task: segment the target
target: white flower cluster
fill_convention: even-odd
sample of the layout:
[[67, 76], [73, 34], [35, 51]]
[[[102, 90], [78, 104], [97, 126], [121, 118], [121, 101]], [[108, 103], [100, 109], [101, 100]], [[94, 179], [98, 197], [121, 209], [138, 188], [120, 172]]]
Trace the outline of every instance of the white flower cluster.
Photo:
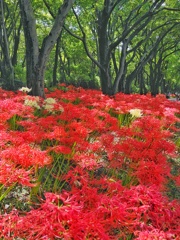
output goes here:
[[45, 99], [43, 105], [40, 104], [40, 99], [37, 95], [37, 97], [33, 96], [26, 96], [24, 101], [24, 105], [27, 106], [29, 106], [37, 109], [41, 109], [41, 107], [49, 112], [54, 113], [59, 112], [63, 112], [64, 110], [64, 108], [59, 104], [58, 104], [54, 98], [49, 98]]
[[62, 106], [58, 104], [58, 108], [57, 106], [55, 110], [55, 104], [57, 104], [56, 100], [53, 98], [48, 98], [44, 100], [44, 106], [43, 104], [44, 109], [45, 109], [50, 112], [60, 111], [63, 112], [64, 110]]
[[39, 97], [34, 97], [28, 96], [25, 98], [24, 105], [36, 108], [36, 109], [40, 109], [40, 107], [38, 103], [39, 103]]
[[23, 87], [18, 90], [20, 91], [29, 93], [27, 92], [29, 92], [33, 89], [31, 87], [31, 89], [27, 87]]
[[56, 104], [56, 100], [53, 98], [48, 98], [44, 100], [44, 105], [43, 106], [45, 110], [46, 108], [46, 110], [51, 112], [52, 110], [53, 112], [54, 104]]
[[142, 110], [140, 109], [134, 108], [136, 109], [133, 109], [129, 110], [129, 112], [132, 116], [133, 117], [140, 118], [142, 115]]

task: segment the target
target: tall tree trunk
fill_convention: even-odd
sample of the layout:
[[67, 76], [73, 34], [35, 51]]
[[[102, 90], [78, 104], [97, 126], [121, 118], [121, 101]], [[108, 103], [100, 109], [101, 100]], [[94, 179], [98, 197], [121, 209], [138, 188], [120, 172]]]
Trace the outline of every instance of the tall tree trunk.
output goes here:
[[58, 63], [59, 49], [59, 45], [61, 36], [59, 36], [57, 40], [55, 54], [54, 59], [53, 74], [53, 86], [56, 86], [57, 84], [57, 71]]
[[156, 82], [156, 72], [155, 74], [156, 69], [154, 67], [153, 69], [153, 64], [151, 60], [150, 63], [150, 81], [149, 79], [150, 83], [150, 88], [151, 94], [152, 96], [156, 96], [157, 95]]
[[19, 25], [19, 26], [16, 33], [15, 32], [14, 41], [13, 53], [12, 60], [12, 64], [13, 66], [17, 65], [17, 58], [19, 45], [20, 41], [20, 37], [22, 25], [21, 21]]
[[113, 93], [112, 84], [112, 80], [110, 74], [110, 60], [109, 49], [108, 30], [107, 32], [108, 27], [108, 23], [110, 15], [109, 9], [111, 2], [108, 0], [106, 1], [104, 1], [104, 8], [103, 10], [98, 12], [97, 17], [98, 15], [98, 29], [97, 27], [98, 35], [98, 42], [99, 50], [98, 48], [99, 57], [98, 55], [99, 61], [99, 63], [101, 67], [100, 70], [100, 78], [102, 90], [103, 93], [106, 94], [110, 95]]
[[20, 4], [21, 14], [23, 22], [24, 31], [26, 46], [26, 54], [27, 76], [27, 83], [28, 87], [32, 88], [32, 94], [36, 96], [40, 96], [44, 98], [45, 97], [44, 88], [44, 78], [46, 66], [50, 53], [56, 42], [61, 32], [65, 19], [73, 4], [76, 0], [64, 0], [63, 5], [59, 9], [53, 25], [49, 35], [44, 38], [42, 45], [40, 49], [39, 48], [38, 40], [36, 30], [35, 18], [34, 14], [30, 0], [19, 0]]
[[124, 39], [122, 47], [121, 55], [120, 64], [119, 70], [113, 86], [113, 94], [116, 94], [117, 93], [119, 89], [118, 89], [120, 82], [124, 81], [123, 80], [123, 76], [125, 72], [125, 67], [127, 52], [128, 43], [128, 39]]
[[14, 90], [14, 70], [11, 59], [10, 54], [9, 48], [9, 44], [6, 29], [4, 15], [4, 1], [2, 0], [0, 0], [0, 12], [2, 32], [3, 32], [1, 42], [2, 46], [1, 46], [3, 50], [3, 54], [4, 60], [3, 59], [4, 65], [3, 75], [2, 77], [6, 80], [5, 84], [8, 90]]
[[27, 86], [28, 88], [32, 88], [32, 93], [34, 96], [35, 92], [35, 83], [36, 71], [35, 73], [36, 66], [38, 62], [39, 51], [39, 47], [36, 29], [36, 26], [35, 19], [31, 3], [29, 0], [21, 0], [19, 1], [20, 5], [20, 9], [21, 15], [24, 31], [25, 42], [26, 48], [26, 76]]
[[140, 93], [141, 95], [144, 94], [144, 82], [143, 75], [143, 71], [142, 71], [137, 75], [139, 76], [137, 76], [139, 81]]

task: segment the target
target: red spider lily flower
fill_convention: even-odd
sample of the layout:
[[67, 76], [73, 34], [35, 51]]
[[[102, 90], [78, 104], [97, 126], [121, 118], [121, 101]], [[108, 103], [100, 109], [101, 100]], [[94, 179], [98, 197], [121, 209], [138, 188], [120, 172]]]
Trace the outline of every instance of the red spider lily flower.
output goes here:
[[[82, 188], [76, 188], [76, 192], [64, 192], [61, 194], [45, 193], [46, 200], [42, 202], [40, 208], [32, 210], [25, 215], [16, 218], [10, 214], [9, 217], [12, 221], [8, 231], [15, 237], [20, 237], [32, 240], [35, 238], [39, 239], [44, 238], [51, 239], [60, 238], [69, 239], [73, 238], [78, 240], [86, 238], [93, 239], [117, 239], [117, 237], [124, 237], [130, 234], [135, 233], [138, 238], [141, 232], [153, 232], [156, 228], [162, 236], [178, 236], [180, 232], [178, 228], [179, 224], [178, 218], [179, 216], [179, 204], [176, 202], [170, 202], [158, 192], [157, 188], [154, 186], [148, 188], [144, 186], [139, 186], [128, 189], [117, 186], [121, 183], [116, 182], [116, 186], [110, 180], [109, 184], [114, 185], [110, 194], [109, 191], [98, 193], [97, 189], [90, 187], [90, 182], [82, 182]], [[7, 225], [3, 222], [0, 226], [3, 231], [7, 233]], [[113, 229], [118, 231], [116, 235], [113, 231]], [[81, 170], [77, 172], [80, 174]], [[3, 220], [8, 219], [4, 217]]]
[[18, 183], [22, 185], [32, 187], [36, 185], [32, 183], [35, 180], [30, 176], [33, 174], [32, 170], [26, 170], [18, 167], [14, 164], [13, 163], [9, 163], [6, 161], [2, 159], [0, 161], [0, 183], [4, 185], [6, 187], [10, 186], [14, 183]]
[[23, 105], [25, 104], [18, 102], [14, 101], [14, 99], [5, 99], [7, 100], [0, 101], [0, 112], [5, 113], [3, 112], [8, 112], [9, 114], [9, 120], [12, 116], [16, 115], [23, 116], [31, 116], [28, 114], [32, 113], [32, 112], [31, 108]]
[[49, 146], [48, 151], [54, 151], [55, 153], [59, 153], [67, 155], [71, 154], [72, 150], [70, 147], [62, 145], [57, 145], [59, 146], [50, 147]]
[[0, 149], [2, 149], [6, 148], [7, 143], [11, 140], [9, 140], [11, 135], [4, 130], [0, 130]]
[[[74, 197], [69, 198], [68, 194], [57, 195], [50, 193], [46, 193], [45, 198], [46, 196], [46, 201], [42, 204], [40, 208], [35, 210], [32, 210], [24, 216], [15, 217], [15, 213], [8, 216], [10, 220], [11, 224], [6, 224], [8, 223], [8, 218], [5, 217], [3, 223], [0, 224], [0, 229], [4, 236], [8, 236], [9, 233], [14, 237], [20, 237], [25, 238], [29, 240], [38, 239], [49, 239], [62, 238], [67, 240], [72, 238], [71, 231], [68, 231], [71, 227], [72, 222], [77, 223], [78, 221], [79, 213], [81, 210], [81, 206], [78, 206], [74, 201]], [[12, 225], [12, 221], [16, 220], [15, 224]], [[7, 225], [9, 231], [7, 231]], [[75, 221], [72, 220], [75, 219]]]
[[161, 231], [158, 229], [151, 229], [153, 230], [137, 231], [135, 232], [136, 238], [138, 240], [149, 240], [160, 239], [164, 239], [168, 240], [177, 239], [175, 235], [170, 232], [169, 233], [167, 232]]
[[[48, 97], [56, 99], [48, 108], [54, 112], [45, 112], [42, 108], [45, 102], [40, 98], [38, 102], [40, 108], [34, 117], [34, 108], [23, 104], [27, 97], [3, 92], [6, 96], [11, 98], [5, 100], [3, 95], [0, 104], [0, 113], [2, 117], [0, 121], [0, 132], [1, 180], [2, 184], [10, 185], [16, 182], [32, 187], [31, 176], [36, 166], [40, 167], [51, 163], [51, 159], [48, 155], [50, 151], [66, 155], [70, 154], [72, 163], [68, 172], [61, 178], [67, 183], [69, 191], [64, 191], [59, 194], [51, 193], [44, 193], [45, 199], [40, 203], [38, 208], [22, 214], [14, 212], [0, 216], [0, 237], [7, 239], [23, 238], [28, 240], [41, 239], [73, 239], [77, 240], [88, 239], [126, 239], [130, 236], [138, 239], [152, 239], [153, 235], [158, 238], [176, 239], [180, 235], [179, 222], [180, 210], [178, 201], [171, 201], [164, 196], [165, 184], [168, 178], [178, 183], [179, 177], [171, 175], [171, 166], [168, 159], [172, 157], [177, 157], [175, 153], [176, 149], [172, 141], [173, 131], [177, 131], [173, 124], [179, 121], [178, 116], [180, 109], [180, 105], [166, 100], [164, 96], [160, 95], [153, 99], [149, 94], [142, 96], [135, 94], [126, 95], [119, 93], [113, 98], [104, 95], [99, 91], [65, 86], [65, 90], [61, 89], [47, 93]], [[140, 109], [143, 115], [126, 126], [119, 126], [117, 115], [121, 114], [128, 115], [131, 109]], [[20, 116], [18, 123], [22, 128], [9, 130], [9, 117]], [[129, 180], [127, 186], [122, 186], [123, 181], [122, 171]], [[59, 111], [61, 106], [64, 111]], [[30, 96], [29, 100], [34, 100]], [[122, 178], [122, 182], [117, 179]]]
[[30, 147], [28, 144], [24, 144], [17, 146], [13, 146], [7, 149], [3, 150], [0, 154], [0, 156], [8, 161], [12, 161], [12, 162], [25, 168], [27, 168], [31, 166], [43, 166], [47, 165], [51, 163], [51, 158], [47, 155], [46, 151], [42, 151], [39, 149]]
[[177, 186], [180, 186], [180, 175], [176, 176], [173, 177], [173, 178], [175, 181]]
[[94, 168], [99, 166], [99, 160], [97, 156], [93, 153], [88, 153], [88, 152], [86, 153], [75, 153], [74, 157], [73, 155], [73, 160], [79, 164], [82, 168], [86, 168], [90, 170], [90, 169], [94, 169]]

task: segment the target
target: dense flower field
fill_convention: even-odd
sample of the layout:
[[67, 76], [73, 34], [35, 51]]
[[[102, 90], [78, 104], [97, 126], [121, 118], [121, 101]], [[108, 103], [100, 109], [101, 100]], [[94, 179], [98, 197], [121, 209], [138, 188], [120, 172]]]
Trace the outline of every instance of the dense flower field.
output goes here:
[[180, 239], [180, 205], [179, 200], [168, 196], [170, 183], [176, 190], [180, 184], [179, 169], [179, 151], [180, 143], [178, 127], [180, 120], [180, 102], [167, 100], [162, 94], [153, 98], [149, 95], [143, 96], [136, 94], [127, 95], [120, 93], [111, 98], [96, 90], [85, 90], [81, 88], [67, 87], [62, 85], [52, 91], [46, 90], [46, 100], [31, 96], [19, 91], [17, 93], [9, 92], [0, 89], [0, 202], [1, 206], [0, 221], [0, 239], [17, 239], [38, 240], [42, 239], [85, 240], [132, 239], [143, 240], [166, 239]]

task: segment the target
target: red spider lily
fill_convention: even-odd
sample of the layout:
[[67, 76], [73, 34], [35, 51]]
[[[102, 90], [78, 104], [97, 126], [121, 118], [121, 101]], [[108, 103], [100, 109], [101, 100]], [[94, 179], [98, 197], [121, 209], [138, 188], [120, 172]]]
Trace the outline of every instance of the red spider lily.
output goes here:
[[8, 161], [1, 159], [0, 162], [0, 184], [3, 184], [5, 187], [10, 186], [15, 183], [18, 183], [22, 185], [32, 187], [36, 185], [32, 183], [34, 179], [32, 179], [31, 174], [32, 176], [33, 172], [32, 170], [28, 170], [28, 171], [24, 169], [18, 167], [14, 164], [12, 163], [8, 163]]
[[27, 168], [31, 166], [42, 166], [47, 165], [51, 163], [51, 159], [50, 158], [47, 154], [46, 151], [42, 151], [39, 149], [30, 147], [28, 144], [23, 144], [15, 147], [13, 146], [4, 150], [0, 153], [0, 156], [5, 160], [10, 161], [25, 168]]
[[177, 186], [180, 186], [180, 175], [176, 176], [175, 175], [174, 179], [176, 183]]
[[142, 231], [141, 232], [139, 231], [135, 232], [135, 235], [139, 236], [135, 239], [140, 240], [149, 240], [160, 239], [164, 239], [168, 240], [177, 239], [175, 235], [171, 233], [166, 232], [166, 233], [162, 231], [159, 231], [159, 229], [154, 229], [150, 230]]
[[[179, 121], [180, 104], [169, 102], [162, 94], [153, 99], [150, 95], [142, 96], [135, 94], [126, 95], [119, 93], [113, 98], [103, 95], [100, 91], [64, 86], [65, 92], [63, 89], [52, 92], [47, 92], [47, 96], [57, 99], [51, 111], [44, 112], [45, 102], [40, 98], [38, 102], [40, 108], [36, 112], [34, 107], [24, 106], [25, 95], [2, 92], [0, 103], [0, 129], [1, 183], [8, 186], [15, 182], [32, 187], [34, 186], [31, 177], [36, 166], [42, 167], [51, 163], [50, 153], [64, 154], [70, 161], [69, 171], [60, 178], [66, 183], [68, 191], [63, 191], [59, 193], [44, 193], [46, 199], [41, 201], [37, 209], [32, 208], [29, 212], [18, 213], [14, 211], [8, 214], [0, 215], [0, 237], [7, 239], [23, 238], [28, 239], [73, 239], [77, 240], [88, 239], [126, 239], [131, 237], [137, 239], [151, 239], [155, 238], [177, 239], [180, 234], [179, 211], [179, 203], [163, 196], [167, 180], [171, 179], [178, 184], [179, 180], [178, 176], [172, 176], [169, 158], [177, 158], [177, 153], [173, 140], [175, 128], [175, 123]], [[126, 125], [119, 124], [118, 114], [130, 116], [129, 111], [133, 109], [139, 109], [142, 113], [141, 118], [134, 118]], [[10, 119], [16, 120], [17, 128], [10, 128]], [[124, 181], [124, 175], [129, 181]]]
[[32, 115], [29, 114], [32, 112], [31, 108], [30, 108], [26, 106], [22, 103], [14, 101], [14, 99], [7, 99], [5, 100], [1, 100], [0, 103], [0, 112], [4, 113], [7, 112], [8, 112], [9, 116], [9, 118], [5, 120], [7, 120], [11, 118], [11, 117], [15, 115], [24, 116], [28, 117]]
[[[179, 222], [179, 204], [175, 202], [169, 203], [167, 199], [158, 192], [156, 187], [147, 188], [143, 186], [134, 187], [130, 189], [119, 188], [120, 191], [111, 191], [111, 198], [109, 198], [107, 194], [99, 193], [94, 189], [87, 186], [86, 188], [77, 189], [76, 193], [72, 194], [65, 192], [59, 195], [50, 193], [45, 193], [46, 200], [41, 204], [40, 208], [32, 210], [24, 216], [20, 216], [17, 218], [11, 213], [8, 218], [4, 216], [3, 221], [0, 226], [2, 231], [8, 233], [7, 228], [12, 235], [28, 239], [39, 239], [48, 238], [53, 239], [57, 238], [72, 239], [70, 238], [81, 239], [87, 238], [92, 239], [117, 239], [118, 235], [120, 237], [129, 235], [135, 233], [137, 237], [146, 236], [145, 233], [149, 232], [151, 234], [158, 228], [157, 235], [159, 231], [159, 236], [172, 236], [176, 237], [180, 235]], [[11, 219], [11, 225], [7, 224], [5, 219], [10, 219]], [[117, 233], [113, 232], [116, 228]]]
[[67, 155], [71, 154], [72, 150], [70, 147], [61, 145], [57, 145], [59, 146], [50, 147], [49, 146], [48, 151], [54, 151], [55, 153], [59, 153]]
[[5, 148], [7, 144], [10, 140], [9, 141], [10, 137], [10, 134], [8, 133], [4, 130], [0, 130], [0, 149], [1, 149]]

